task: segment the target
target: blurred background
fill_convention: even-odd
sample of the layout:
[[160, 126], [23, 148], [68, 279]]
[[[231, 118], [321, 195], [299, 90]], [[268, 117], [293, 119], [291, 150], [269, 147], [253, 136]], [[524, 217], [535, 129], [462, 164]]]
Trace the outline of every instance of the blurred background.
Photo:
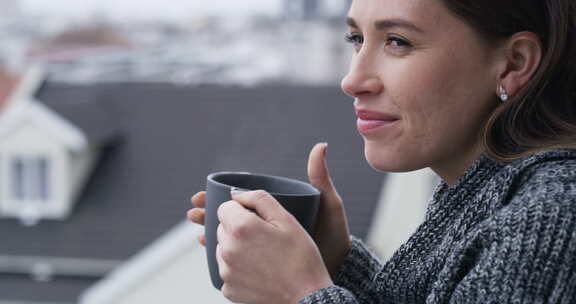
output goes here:
[[43, 63], [52, 80], [65, 83], [124, 82], [169, 82], [186, 85], [201, 83], [231, 83], [247, 85], [274, 81], [315, 84], [334, 84], [347, 66], [343, 62], [348, 56], [348, 48], [342, 43], [343, 21], [348, 5], [348, 0], [275, 0], [267, 1], [252, 0], [239, 2], [198, 0], [178, 1], [143, 0], [58, 0], [54, 1], [34, 0], [1, 0], [0, 19], [2, 46], [0, 55], [9, 69], [21, 70], [28, 64]]
[[0, 0], [0, 304], [49, 303], [125, 304], [134, 303], [229, 303], [210, 285], [204, 250], [195, 240], [204, 230], [184, 219], [191, 194], [204, 189], [207, 174], [218, 171], [244, 171], [285, 176], [306, 181], [306, 159], [309, 151], [316, 142], [329, 142], [328, 159], [334, 181], [345, 202], [351, 233], [369, 243], [383, 260], [388, 259], [423, 219], [426, 202], [437, 181], [429, 170], [390, 175], [374, 171], [364, 160], [362, 138], [357, 134], [352, 99], [340, 92], [339, 81], [347, 70], [352, 48], [344, 42], [345, 19], [351, 0], [50, 0]]

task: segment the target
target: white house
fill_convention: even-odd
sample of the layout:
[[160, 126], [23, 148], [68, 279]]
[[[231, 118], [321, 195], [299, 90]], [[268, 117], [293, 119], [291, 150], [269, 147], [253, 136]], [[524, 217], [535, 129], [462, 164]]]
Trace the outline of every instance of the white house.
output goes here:
[[79, 193], [97, 157], [97, 147], [90, 145], [87, 137], [82, 130], [33, 97], [44, 81], [44, 76], [41, 68], [34, 68], [29, 70], [9, 97], [4, 110], [0, 115], [0, 217], [16, 217], [25, 225], [33, 225], [42, 219], [63, 220], [70, 214], [76, 197]]

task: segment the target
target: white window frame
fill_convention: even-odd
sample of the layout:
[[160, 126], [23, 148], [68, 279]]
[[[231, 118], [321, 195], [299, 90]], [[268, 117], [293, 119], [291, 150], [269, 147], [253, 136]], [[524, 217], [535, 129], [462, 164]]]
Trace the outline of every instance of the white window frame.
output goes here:
[[10, 177], [9, 179], [10, 199], [16, 203], [31, 204], [42, 204], [50, 201], [52, 193], [50, 175], [50, 171], [52, 168], [49, 157], [45, 156], [39, 156], [17, 155], [9, 158], [9, 171]]
[[0, 156], [0, 160], [3, 164], [3, 170], [0, 170], [0, 175], [6, 178], [0, 187], [4, 189], [0, 199], [0, 211], [2, 216], [17, 217], [24, 226], [35, 226], [41, 219], [48, 218], [52, 218], [52, 213], [55, 207], [54, 204], [57, 191], [54, 187], [56, 182], [53, 179], [55, 167], [54, 159], [50, 153], [45, 153], [38, 151], [36, 153], [12, 151], [8, 151]]

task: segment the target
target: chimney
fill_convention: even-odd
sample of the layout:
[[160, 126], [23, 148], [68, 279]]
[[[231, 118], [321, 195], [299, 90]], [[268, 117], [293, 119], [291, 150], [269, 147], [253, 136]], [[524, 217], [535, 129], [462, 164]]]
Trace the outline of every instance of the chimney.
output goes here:
[[10, 97], [17, 86], [20, 79], [3, 66], [0, 64], [0, 113], [6, 107]]

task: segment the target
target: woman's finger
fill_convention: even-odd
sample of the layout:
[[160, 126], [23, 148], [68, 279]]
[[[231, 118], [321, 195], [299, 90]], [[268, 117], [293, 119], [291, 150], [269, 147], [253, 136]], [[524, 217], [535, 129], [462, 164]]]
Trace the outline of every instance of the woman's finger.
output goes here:
[[201, 191], [199, 192], [198, 192], [191, 197], [191, 201], [194, 206], [198, 208], [205, 208], [206, 191]]
[[219, 274], [222, 279], [224, 280], [228, 278], [230, 274], [228, 266], [225, 261], [222, 257], [222, 248], [221, 244], [217, 244], [216, 247], [215, 254], [219, 270]]
[[325, 202], [330, 205], [337, 205], [341, 204], [341, 199], [333, 184], [328, 168], [326, 159], [327, 147], [327, 143], [319, 143], [314, 146], [309, 155], [308, 166], [308, 170], [307, 168], [310, 183], [316, 187], [322, 192], [322, 196]]
[[196, 224], [205, 225], [205, 209], [199, 208], [194, 208], [187, 211], [187, 218]]
[[199, 243], [203, 246], [206, 246], [206, 239], [204, 234], [203, 234], [199, 236], [198, 235], [197, 239]]
[[280, 204], [278, 201], [267, 192], [263, 190], [255, 190], [257, 191], [239, 192], [231, 192], [232, 198], [240, 205], [229, 205], [236, 208], [238, 214], [245, 214], [246, 208], [249, 210], [253, 210], [254, 212], [249, 212], [248, 215], [253, 216], [255, 212], [258, 216], [268, 223], [275, 224], [285, 218], [288, 213]]
[[258, 229], [254, 226], [265, 223], [258, 215], [243, 206], [240, 202], [233, 200], [222, 203], [217, 210], [217, 215], [220, 222], [220, 226], [230, 233], [236, 233], [243, 230], [242, 234], [244, 234], [247, 229], [249, 230]]

